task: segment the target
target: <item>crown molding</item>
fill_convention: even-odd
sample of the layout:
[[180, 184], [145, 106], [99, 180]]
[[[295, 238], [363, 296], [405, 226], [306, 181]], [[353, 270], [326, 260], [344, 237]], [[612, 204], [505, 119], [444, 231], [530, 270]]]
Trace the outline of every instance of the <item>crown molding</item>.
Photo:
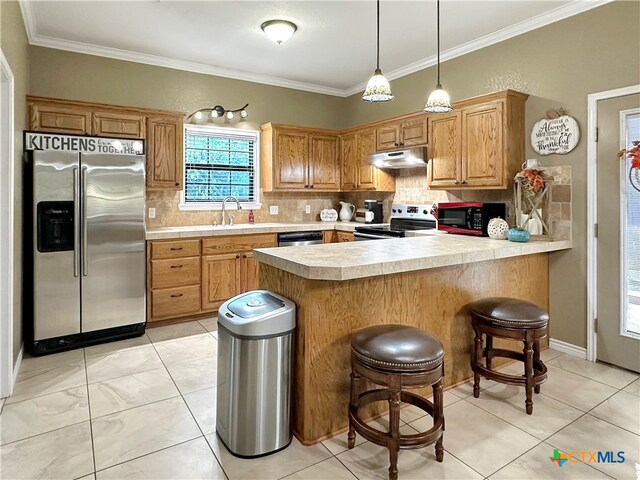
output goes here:
[[[518, 23], [445, 51], [441, 53], [441, 63], [472, 52], [542, 27], [614, 1], [615, 0], [574, 0], [573, 2]], [[393, 80], [427, 68], [437, 64], [437, 56], [433, 55], [385, 74], [388, 80]], [[367, 87], [365, 82], [344, 90], [345, 96], [350, 96], [363, 91]]]
[[[233, 79], [341, 97], [348, 97], [363, 91], [366, 86], [366, 81], [346, 89], [341, 89], [265, 75], [175, 59], [85, 43], [39, 35], [33, 14], [30, 0], [19, 0], [29, 43], [33, 45], [132, 62]], [[570, 3], [445, 51], [441, 53], [441, 63], [522, 34], [606, 4], [615, 0], [575, 0]], [[435, 55], [417, 61], [387, 73], [386, 76], [390, 81], [435, 65], [437, 60]]]

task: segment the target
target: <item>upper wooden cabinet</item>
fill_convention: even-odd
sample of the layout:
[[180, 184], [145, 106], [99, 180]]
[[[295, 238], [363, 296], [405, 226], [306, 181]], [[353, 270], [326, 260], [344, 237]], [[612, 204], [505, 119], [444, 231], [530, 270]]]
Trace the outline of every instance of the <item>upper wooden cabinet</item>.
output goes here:
[[182, 131], [183, 127], [182, 120], [169, 117], [148, 117], [147, 122], [147, 189], [163, 189], [178, 190], [182, 188], [183, 178], [183, 148]]
[[91, 112], [85, 109], [55, 104], [45, 103], [29, 103], [29, 112], [30, 130], [42, 132], [53, 132], [69, 134], [84, 135], [91, 134]]
[[510, 187], [524, 157], [524, 104], [528, 96], [517, 91], [506, 91], [460, 102], [454, 105], [454, 111], [449, 114], [431, 116], [429, 120], [430, 139], [429, 148], [428, 186], [432, 189], [505, 189]]
[[147, 188], [154, 189], [180, 190], [183, 186], [183, 113], [160, 110], [128, 107], [39, 97], [27, 96], [29, 112], [30, 130], [37, 131], [82, 135], [91, 135], [120, 138], [140, 138], [146, 140]]
[[381, 151], [392, 150], [400, 148], [407, 148], [419, 146], [426, 146], [428, 141], [428, 118], [426, 114], [419, 114], [414, 116], [379, 126], [376, 130], [376, 150]]
[[104, 112], [92, 112], [92, 133], [95, 135], [111, 137], [140, 138], [146, 138], [145, 116], [141, 115], [129, 115], [120, 113]]
[[341, 190], [346, 191], [360, 190], [381, 191], [395, 191], [395, 178], [388, 172], [379, 169], [375, 167], [368, 162], [368, 156], [376, 151], [375, 146], [376, 131], [372, 128], [367, 129], [343, 135], [341, 143], [342, 147], [341, 163], [342, 167], [342, 176]]
[[264, 191], [301, 191], [313, 189], [315, 191], [340, 191], [340, 175], [339, 136], [334, 131], [267, 124], [262, 126], [261, 151], [262, 186]]

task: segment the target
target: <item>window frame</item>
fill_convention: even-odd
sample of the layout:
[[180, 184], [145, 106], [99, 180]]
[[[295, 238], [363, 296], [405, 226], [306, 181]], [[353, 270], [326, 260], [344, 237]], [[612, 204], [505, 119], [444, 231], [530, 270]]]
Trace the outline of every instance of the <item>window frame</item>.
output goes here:
[[179, 210], [184, 211], [201, 211], [222, 210], [222, 201], [206, 202], [199, 202], [187, 203], [185, 199], [185, 194], [187, 183], [187, 170], [186, 165], [187, 143], [187, 134], [202, 133], [209, 135], [219, 135], [223, 136], [228, 135], [245, 136], [249, 138], [255, 139], [254, 150], [254, 165], [253, 190], [254, 194], [252, 202], [239, 202], [243, 209], [249, 209], [258, 210], [262, 208], [262, 204], [260, 200], [260, 180], [261, 176], [260, 167], [260, 131], [250, 129], [228, 128], [208, 125], [184, 124], [183, 131], [183, 154], [182, 158], [183, 166], [183, 188], [180, 193], [180, 199]]

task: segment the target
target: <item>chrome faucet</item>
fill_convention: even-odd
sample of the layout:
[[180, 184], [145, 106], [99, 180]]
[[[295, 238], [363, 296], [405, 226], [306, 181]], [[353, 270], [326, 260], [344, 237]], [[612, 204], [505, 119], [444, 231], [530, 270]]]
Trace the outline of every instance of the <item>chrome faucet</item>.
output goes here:
[[[222, 220], [221, 225], [224, 226], [226, 225], [226, 223], [225, 208], [227, 200], [231, 200], [236, 202], [237, 209], [238, 211], [242, 210], [242, 208], [239, 201], [238, 200], [235, 196], [228, 196], [223, 200], [222, 205]], [[231, 224], [232, 226], [233, 224], [233, 219]]]

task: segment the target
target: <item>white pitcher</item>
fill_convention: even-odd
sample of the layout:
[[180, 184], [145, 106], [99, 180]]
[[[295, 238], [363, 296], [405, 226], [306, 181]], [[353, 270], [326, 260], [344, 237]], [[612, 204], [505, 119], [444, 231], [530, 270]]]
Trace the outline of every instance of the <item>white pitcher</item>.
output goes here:
[[355, 212], [356, 209], [354, 205], [347, 202], [339, 202], [342, 206], [342, 207], [339, 213], [339, 217], [342, 222], [349, 222], [353, 216]]

